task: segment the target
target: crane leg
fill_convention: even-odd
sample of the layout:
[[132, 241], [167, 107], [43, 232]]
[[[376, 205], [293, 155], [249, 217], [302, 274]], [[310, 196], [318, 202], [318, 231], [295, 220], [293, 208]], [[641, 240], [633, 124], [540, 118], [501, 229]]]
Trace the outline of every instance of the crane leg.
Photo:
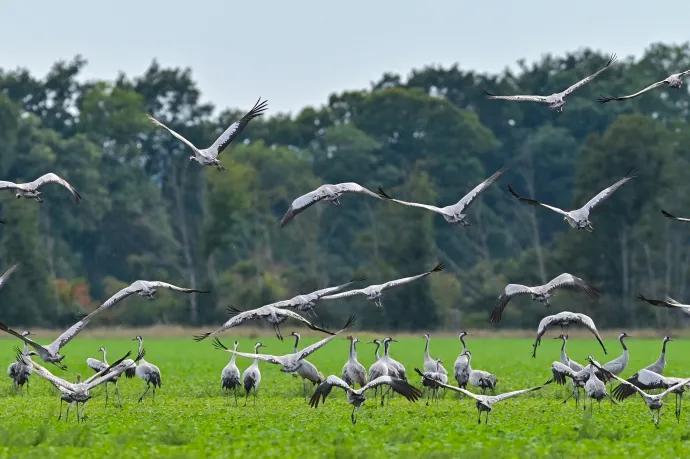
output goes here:
[[69, 403], [66, 411], [66, 422], [68, 422], [70, 409], [72, 405], [72, 403]]
[[58, 422], [61, 418], [62, 414], [62, 409], [63, 401], [61, 397], [60, 402], [60, 410], [58, 418]]
[[258, 388], [254, 387], [254, 403], [256, 406], [257, 396], [257, 389]]
[[485, 424], [488, 425], [489, 410], [488, 412], [487, 410], [486, 415]]
[[108, 400], [108, 382], [106, 382], [105, 385], [105, 408], [107, 408]]
[[430, 405], [429, 404], [429, 401], [431, 394], [432, 389], [430, 388], [428, 388], [427, 391], [427, 397], [426, 406]]
[[114, 384], [115, 386], [115, 391], [118, 402], [119, 407], [122, 408], [121, 398], [120, 397], [118, 385], [117, 381], [116, 380]]
[[478, 409], [478, 424], [481, 424], [481, 412], [479, 408]]
[[153, 388], [152, 403], [156, 402], [155, 401], [156, 390], [156, 386], [154, 383]]
[[147, 383], [147, 387], [143, 394], [141, 396], [138, 400], [138, 402], [142, 402], [143, 399], [147, 392], [149, 391], [150, 387], [150, 383]]
[[237, 390], [237, 386], [235, 386], [234, 391], [234, 395], [236, 406], [237, 407], [238, 407], [238, 403]]
[[244, 407], [248, 406], [247, 405], [247, 402], [249, 394], [251, 390], [251, 389], [247, 391], [246, 390], [245, 402]]
[[29, 381], [27, 378], [26, 385], [26, 391], [28, 397], [29, 394]]

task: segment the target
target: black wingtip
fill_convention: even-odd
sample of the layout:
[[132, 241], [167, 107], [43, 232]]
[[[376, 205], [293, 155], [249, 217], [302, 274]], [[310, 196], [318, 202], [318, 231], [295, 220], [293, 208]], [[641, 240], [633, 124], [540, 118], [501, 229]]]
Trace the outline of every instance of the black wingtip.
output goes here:
[[617, 55], [614, 53], [612, 53], [609, 60], [606, 65], [607, 67], [617, 60]]
[[392, 198], [382, 189], [383, 188], [379, 186], [377, 189], [377, 193], [380, 197], [384, 199], [391, 200]]
[[358, 276], [354, 278], [349, 282], [361, 282], [365, 280], [366, 280], [366, 276]]
[[490, 97], [495, 95], [483, 89], [481, 90], [481, 94], [483, 94], [485, 96]]
[[644, 301], [647, 301], [647, 298], [640, 293], [638, 293], [637, 298]]
[[135, 362], [138, 362], [143, 359], [146, 354], [146, 349], [144, 348], [142, 348], [142, 351], [138, 353], [137, 357], [135, 360]]
[[520, 199], [520, 197], [514, 190], [511, 185], [508, 185], [507, 188], [511, 195], [513, 195], [515, 198]]
[[343, 329], [347, 329], [348, 328], [354, 324], [356, 320], [356, 316], [353, 314], [349, 316], [348, 320], [343, 328]]
[[615, 98], [601, 95], [598, 99], [598, 100], [600, 104], [604, 104], [611, 101], [615, 99]]
[[495, 325], [499, 323], [501, 319], [501, 312], [500, 308], [495, 308], [492, 312], [490, 316], [490, 323]]
[[662, 209], [661, 211], [662, 215], [663, 215], [668, 218], [674, 219], [677, 218], [673, 215]]
[[228, 348], [224, 345], [222, 343], [218, 338], [219, 337], [215, 337], [212, 342], [212, 344], [214, 347], [214, 348], [222, 350], [228, 350]]
[[232, 314], [237, 314], [245, 311], [241, 310], [233, 305], [229, 305], [227, 308], [227, 311]]
[[636, 177], [638, 172], [635, 165], [632, 165], [628, 171], [625, 175], [624, 178], [628, 178], [628, 177], [632, 178]]
[[196, 342], [199, 342], [207, 338], [212, 333], [208, 332], [210, 333], [205, 333], [197, 335], [194, 335], [193, 338]]
[[84, 318], [88, 316], [88, 314], [81, 312], [75, 312], [74, 314], [73, 312], [73, 317], [78, 321], [80, 321], [84, 319]]
[[436, 272], [443, 271], [445, 268], [445, 266], [443, 262], [441, 262], [437, 264], [430, 272]]

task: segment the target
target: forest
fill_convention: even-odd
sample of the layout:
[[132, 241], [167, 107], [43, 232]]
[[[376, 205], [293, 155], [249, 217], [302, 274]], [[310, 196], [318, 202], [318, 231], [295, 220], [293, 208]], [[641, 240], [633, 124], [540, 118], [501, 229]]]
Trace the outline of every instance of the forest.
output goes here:
[[[190, 149], [147, 119], [148, 112], [198, 145], [209, 146], [222, 131], [251, 107], [224, 108], [203, 103], [191, 69], [162, 67], [154, 60], [142, 76], [121, 75], [114, 81], [81, 81], [79, 74], [89, 64], [80, 56], [56, 63], [43, 78], [22, 69], [0, 71], [0, 180], [30, 181], [47, 172], [57, 173], [74, 185], [84, 199], [76, 206], [67, 191], [55, 184], [44, 187], [44, 204], [0, 192], [0, 270], [22, 263], [2, 293], [0, 320], [12, 326], [60, 327], [73, 322], [75, 313], [90, 311], [117, 290], [137, 279], [160, 280], [212, 292], [195, 295], [161, 294], [155, 302], [134, 297], [99, 320], [102, 325], [218, 324], [228, 319], [227, 306], [248, 309], [365, 275], [365, 285], [420, 273], [443, 261], [447, 270], [423, 281], [385, 292], [382, 309], [360, 297], [322, 303], [316, 308], [321, 322], [335, 326], [354, 311], [360, 329], [422, 330], [490, 327], [488, 317], [506, 283], [541, 284], [564, 271], [583, 278], [603, 293], [598, 302], [573, 292], [557, 293], [549, 310], [525, 297], [510, 302], [499, 328], [533, 328], [550, 311], [573, 310], [590, 314], [600, 327], [669, 327], [683, 319], [674, 311], [658, 310], [636, 299], [638, 292], [655, 298], [667, 291], [686, 301], [690, 262], [690, 226], [664, 218], [659, 210], [690, 217], [690, 186], [687, 147], [690, 143], [690, 98], [687, 89], [657, 89], [633, 100], [599, 104], [599, 95], [629, 95], [668, 75], [690, 68], [690, 45], [653, 44], [641, 56], [624, 58], [569, 98], [563, 114], [551, 113], [544, 105], [487, 100], [481, 90], [502, 94], [551, 94], [596, 71], [608, 60], [608, 54], [585, 49], [559, 56], [546, 55], [538, 62], [518, 62], [517, 69], [489, 75], [456, 66], [414, 69], [406, 76], [386, 73], [367, 90], [336, 92], [320, 107], [306, 107], [294, 116], [272, 112], [253, 120], [221, 157], [225, 172], [188, 161]], [[342, 196], [342, 208], [326, 202], [316, 204], [282, 229], [278, 221], [294, 199], [324, 183], [356, 182], [374, 191], [379, 185], [395, 198], [444, 206], [453, 203], [503, 165], [511, 169], [468, 210], [469, 227], [448, 224], [440, 215], [358, 195]], [[594, 233], [574, 231], [555, 213], [519, 203], [506, 191], [509, 184], [524, 195], [566, 209], [579, 207], [600, 190], [618, 180], [634, 165], [640, 174], [593, 212]]]

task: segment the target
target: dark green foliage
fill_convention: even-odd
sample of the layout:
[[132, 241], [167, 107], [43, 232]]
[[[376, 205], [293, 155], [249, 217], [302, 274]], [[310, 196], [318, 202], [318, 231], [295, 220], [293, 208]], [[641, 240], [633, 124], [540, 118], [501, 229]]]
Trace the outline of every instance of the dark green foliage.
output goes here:
[[[652, 297], [671, 289], [679, 300], [687, 302], [690, 260], [689, 227], [663, 218], [659, 209], [690, 217], [690, 189], [687, 147], [690, 142], [690, 97], [687, 90], [657, 89], [631, 101], [598, 104], [598, 95], [627, 95], [690, 65], [690, 46], [653, 45], [640, 61], [622, 60], [570, 97], [562, 115], [549, 112], [544, 105], [487, 100], [479, 92], [548, 94], [561, 90], [600, 67], [609, 57], [587, 50], [520, 65], [520, 72], [485, 75], [455, 67], [417, 69], [407, 78], [387, 73], [368, 90], [332, 94], [323, 108], [308, 107], [294, 117], [271, 112], [253, 121], [219, 158], [228, 170], [221, 172], [188, 161], [190, 149], [146, 118], [148, 112], [204, 148], [250, 107], [234, 107], [214, 117], [212, 105], [200, 103], [200, 92], [189, 69], [164, 68], [154, 61], [141, 77], [83, 83], [76, 80], [86, 61], [58, 62], [43, 80], [25, 71], [0, 71], [0, 180], [30, 180], [51, 171], [69, 180], [85, 198], [78, 206], [59, 185], [46, 186], [43, 206], [3, 191], [0, 234], [0, 270], [19, 260], [23, 263], [2, 295], [1, 319], [12, 325], [53, 325], [66, 321], [74, 310], [90, 310], [120, 287], [142, 277], [213, 291], [209, 296], [164, 295], [155, 304], [132, 298], [141, 308], [124, 306], [100, 320], [109, 323], [215, 323], [225, 320], [228, 303], [244, 310], [365, 275], [368, 279], [357, 287], [421, 273], [443, 260], [447, 271], [383, 294], [381, 310], [359, 297], [319, 304], [318, 319], [333, 327], [355, 310], [363, 328], [425, 329], [488, 326], [488, 316], [505, 283], [539, 284], [566, 270], [592, 283], [604, 293], [599, 304], [563, 292], [553, 301], [555, 311], [570, 308], [593, 314], [599, 326], [666, 326], [679, 318], [672, 312], [652, 310], [634, 299], [638, 290]], [[469, 228], [448, 224], [440, 215], [360, 195], [343, 195], [341, 208], [326, 202], [315, 204], [282, 229], [277, 224], [293, 199], [323, 184], [354, 181], [374, 191], [380, 185], [394, 198], [442, 206], [453, 204], [502, 165], [511, 169], [468, 210]], [[568, 210], [577, 207], [624, 175], [634, 165], [640, 174], [592, 213], [595, 234], [576, 233], [556, 214], [519, 203], [505, 191], [509, 183], [522, 194]], [[522, 297], [512, 302], [500, 327], [534, 327], [546, 309]]]

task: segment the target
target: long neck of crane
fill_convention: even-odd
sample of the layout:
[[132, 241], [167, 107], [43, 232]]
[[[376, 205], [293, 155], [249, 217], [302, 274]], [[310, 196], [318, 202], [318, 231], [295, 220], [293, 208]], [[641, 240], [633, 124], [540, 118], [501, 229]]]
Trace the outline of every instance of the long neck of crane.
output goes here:
[[624, 342], [624, 336], [621, 336], [619, 339], [619, 340], [624, 351], [624, 353], [628, 351], [628, 350]]
[[139, 349], [139, 356], [142, 352], [143, 348], [143, 339], [139, 338], [139, 346], [138, 351]]
[[355, 345], [356, 344], [354, 340], [351, 340], [350, 352], [349, 357], [350, 360], [355, 361], [357, 358], [356, 350]]
[[472, 371], [471, 366], [471, 356], [470, 354], [466, 354], [467, 360], [467, 370], [468, 372]]
[[385, 341], [384, 344], [384, 357], [388, 357], [388, 356], [390, 341]]
[[298, 347], [300, 339], [300, 337], [299, 335], [295, 335], [295, 342], [294, 346], [293, 353], [297, 353], [298, 351]]
[[376, 360], [380, 360], [379, 351], [381, 344], [382, 343], [378, 342], [374, 344], [376, 344], [376, 348], [375, 352]]
[[25, 342], [24, 345], [23, 353], [24, 355], [28, 355], [29, 352], [28, 343]]
[[563, 340], [561, 351], [561, 358], [562, 362], [566, 362], [566, 365], [568, 360], [565, 350], [567, 341], [564, 337]]
[[106, 355], [106, 349], [104, 348], [102, 349], [103, 357], [103, 363], [107, 365], [108, 365]]
[[427, 336], [426, 339], [425, 351], [424, 356], [426, 360], [430, 359], [429, 351], [430, 337]]
[[[259, 358], [255, 358], [253, 364], [254, 365], [258, 365]], [[258, 351], [259, 347], [257, 346], [255, 346], [255, 354], [259, 355], [258, 354]]]
[[463, 347], [462, 352], [465, 352], [467, 350], [466, 345], [464, 341], [464, 336], [460, 337], [460, 339], [461, 342]]
[[[231, 357], [231, 358], [230, 362], [234, 364], [236, 360], [236, 354], [233, 353]], [[237, 342], [234, 346], [234, 351], [237, 351], [238, 346]]]
[[664, 340], [662, 348], [662, 351], [659, 360], [661, 362], [665, 362], [665, 358], [666, 346], [667, 342], [668, 341]]

